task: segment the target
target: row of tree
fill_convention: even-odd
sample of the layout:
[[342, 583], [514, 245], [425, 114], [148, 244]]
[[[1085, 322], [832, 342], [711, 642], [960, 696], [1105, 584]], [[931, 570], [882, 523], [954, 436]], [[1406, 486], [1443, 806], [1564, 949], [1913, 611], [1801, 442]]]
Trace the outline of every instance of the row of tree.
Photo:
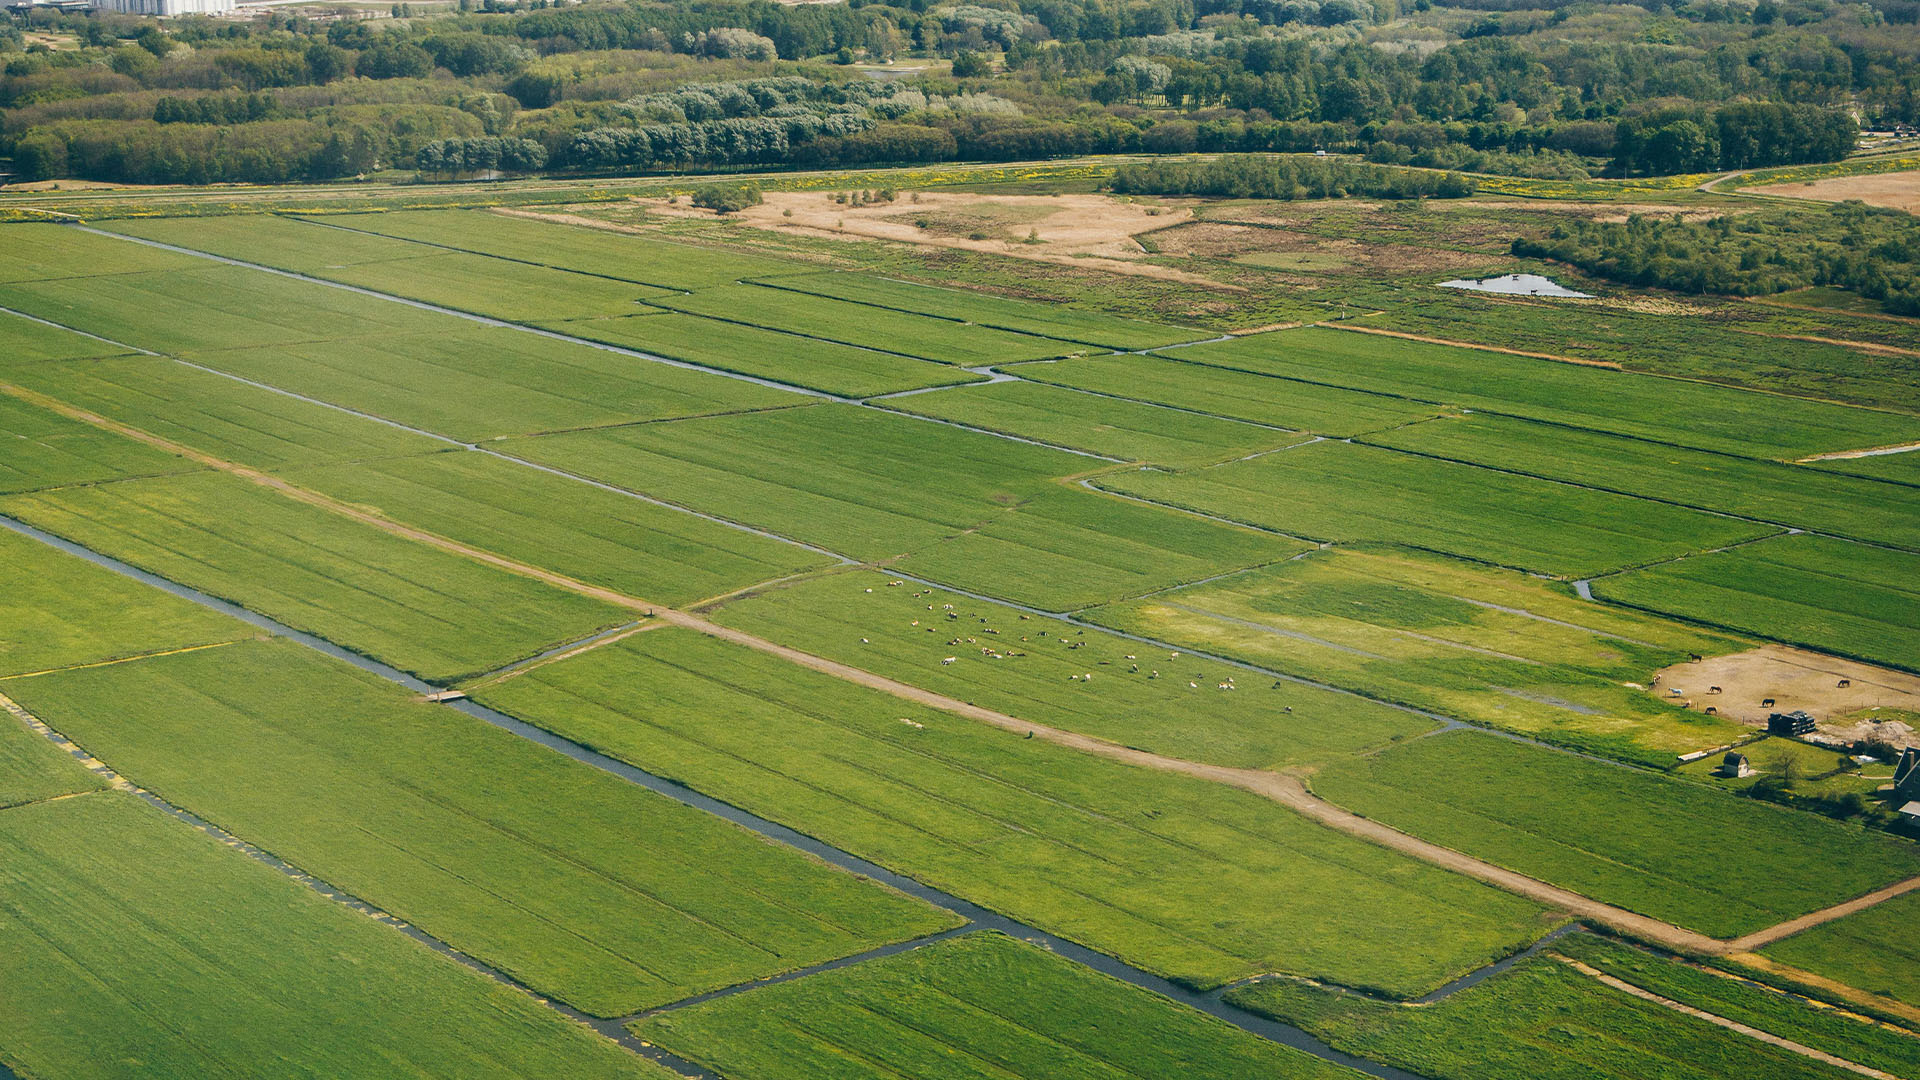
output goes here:
[[1666, 110], [1623, 120], [1618, 125], [1612, 164], [1621, 172], [1665, 174], [1835, 161], [1851, 152], [1860, 133], [1856, 122], [1847, 111], [1810, 105], [1756, 102], [1732, 104], [1715, 109]]
[[1471, 180], [1459, 174], [1406, 169], [1314, 157], [1229, 157], [1203, 163], [1159, 163], [1119, 167], [1111, 186], [1120, 194], [1184, 195], [1285, 200], [1338, 198], [1352, 196], [1384, 198], [1464, 197], [1475, 190]]

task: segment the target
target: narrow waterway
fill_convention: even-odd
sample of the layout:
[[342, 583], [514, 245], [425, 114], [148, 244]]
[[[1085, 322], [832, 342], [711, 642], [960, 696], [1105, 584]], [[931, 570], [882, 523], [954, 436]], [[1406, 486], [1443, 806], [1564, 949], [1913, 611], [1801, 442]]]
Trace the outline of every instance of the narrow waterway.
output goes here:
[[[888, 869], [802, 833], [616, 759], [511, 716], [461, 698], [444, 705], [689, 806], [704, 810], [753, 832], [922, 899], [969, 920], [966, 929], [992, 929], [1040, 945], [1070, 960], [1209, 1014], [1256, 1035], [1383, 1080], [1424, 1080], [1416, 1074], [1342, 1053], [1304, 1031], [1234, 1007], [1223, 1000], [1223, 989], [1200, 992], [1002, 915]], [[442, 689], [389, 666], [230, 603], [130, 565], [12, 518], [0, 516], [0, 526], [144, 583], [344, 661], [416, 693], [427, 694]], [[641, 1043], [623, 1028], [628, 1019], [596, 1020], [542, 997], [558, 1011], [590, 1025], [627, 1046], [695, 1075], [698, 1070]], [[485, 974], [517, 987], [521, 984], [415, 928], [409, 928], [417, 939]], [[822, 966], [834, 967], [916, 946], [911, 942]], [[319, 891], [340, 900], [346, 895], [326, 886]], [[199, 821], [186, 811], [161, 804], [163, 809]], [[298, 877], [316, 887], [324, 885], [303, 874]], [[0, 1072], [0, 1080], [18, 1080], [9, 1073]]]

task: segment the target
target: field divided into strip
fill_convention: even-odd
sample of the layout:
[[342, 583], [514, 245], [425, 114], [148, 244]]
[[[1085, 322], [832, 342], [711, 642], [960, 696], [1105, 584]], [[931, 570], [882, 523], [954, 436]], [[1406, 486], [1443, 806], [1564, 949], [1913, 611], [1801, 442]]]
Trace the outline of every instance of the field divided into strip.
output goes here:
[[1920, 438], [1920, 417], [1465, 348], [1326, 329], [1308, 328], [1273, 332], [1181, 349], [1171, 355], [1190, 361], [1436, 403], [1454, 405], [1760, 458], [1793, 458], [1819, 452], [1885, 445]]
[[749, 284], [703, 288], [688, 296], [673, 296], [649, 301], [660, 307], [907, 355], [958, 366], [976, 366], [1064, 356], [1088, 351], [1088, 347], [1052, 339]]
[[[441, 253], [441, 249], [397, 239], [361, 234], [338, 229], [330, 230], [297, 219], [270, 214], [174, 218], [125, 219], [106, 222], [103, 227], [112, 232], [301, 273], [325, 276], [325, 272], [357, 264], [416, 259]], [[157, 252], [201, 267], [205, 262], [192, 256], [165, 252], [145, 245], [128, 245], [130, 258], [144, 252]]]
[[634, 1025], [635, 1033], [735, 1080], [780, 1080], [800, 1074], [816, 1080], [891, 1080], [903, 1076], [938, 1076], [949, 1080], [1081, 1080], [1124, 1076], [1144, 1080], [1239, 1080], [1252, 1076], [1286, 1077], [1290, 1080], [1357, 1080], [1359, 1074], [1265, 1040], [1053, 956], [1040, 949], [991, 932], [951, 939], [900, 955], [659, 1015]]
[[[1272, 969], [1414, 995], [1530, 941], [1552, 924], [1535, 905], [1310, 823], [1259, 797], [1201, 780], [1127, 766], [925, 708], [685, 630], [665, 628], [548, 665], [476, 692], [481, 701], [920, 880], [1170, 977], [1209, 986]], [[1383, 924], [1423, 943], [1416, 951], [1368, 931]]]
[[[113, 241], [84, 233], [64, 224], [19, 224], [6, 226], [7, 258], [0, 266], [0, 283], [9, 283], [200, 268], [205, 262], [192, 256], [151, 247], [117, 244]], [[252, 223], [254, 218], [238, 219]]]
[[669, 605], [687, 604], [760, 582], [830, 565], [832, 559], [793, 545], [559, 476], [490, 454], [458, 451], [430, 455], [368, 461], [285, 474], [292, 482], [472, 546], [643, 599]]
[[216, 595], [431, 680], [449, 680], [494, 668], [629, 619], [626, 611], [399, 537], [223, 473], [200, 473], [1, 498], [0, 511], [162, 576]]
[[542, 221], [485, 211], [449, 210], [330, 215], [312, 220], [324, 224], [674, 290], [691, 290], [727, 284], [743, 279], [813, 272], [817, 264], [673, 242], [653, 235], [639, 236], [602, 229]]
[[0, 1029], [0, 1053], [20, 1076], [101, 1080], [132, 1075], [225, 1078], [268, 1075], [343, 1076], [380, 1080], [496, 1075], [668, 1080], [673, 1076], [518, 992], [436, 955], [428, 949], [125, 795], [105, 793], [0, 812]]
[[1289, 445], [1306, 437], [1297, 433], [1030, 382], [1013, 381], [906, 396], [884, 402], [886, 408], [953, 421], [989, 430], [1116, 458], [1179, 467], [1193, 467]]
[[113, 434], [14, 397], [0, 390], [0, 495], [34, 491], [43, 488], [100, 482], [137, 476], [153, 476], [197, 470], [200, 466], [175, 454]]
[[1062, 305], [1013, 299], [965, 290], [937, 287], [856, 273], [821, 273], [774, 279], [777, 287], [871, 306], [938, 317], [1115, 350], [1134, 351], [1198, 340], [1212, 335], [1206, 332], [1068, 308]]
[[1595, 596], [1672, 616], [1910, 670], [1920, 670], [1920, 560], [1920, 555], [1812, 535], [1785, 536], [1593, 581]]
[[649, 314], [539, 324], [555, 332], [721, 370], [772, 380], [840, 396], [864, 397], [934, 386], [957, 385], [985, 378], [944, 364], [710, 318], [658, 309]]
[[0, 379], [159, 437], [226, 460], [264, 469], [394, 455], [427, 453], [446, 448], [444, 442], [283, 393], [277, 393], [162, 357], [128, 357], [20, 366], [0, 374]]
[[1859, 896], [1920, 873], [1920, 852], [1909, 842], [1765, 802], [1736, 798], [1703, 786], [1621, 766], [1600, 763], [1482, 734], [1459, 732], [1418, 740], [1370, 756], [1336, 763], [1312, 776], [1313, 790], [1330, 801], [1415, 835], [1601, 900], [1714, 936], [1731, 938]]
[[1521, 573], [1396, 550], [1332, 549], [1196, 586], [1082, 613], [1090, 621], [1443, 714], [1657, 767], [1670, 766], [1675, 755], [1736, 740], [1747, 730], [1737, 723], [1677, 707], [1635, 687], [1648, 673], [1698, 655], [1736, 651], [1739, 641], [1578, 599], [1571, 591]]
[[31, 366], [33, 362], [122, 355], [131, 352], [130, 348], [105, 342], [87, 335], [20, 316], [0, 312], [0, 376], [9, 376]]
[[1773, 528], [1613, 494], [1355, 444], [1325, 441], [1183, 474], [1144, 470], [1108, 474], [1095, 481], [1101, 488], [1322, 541], [1386, 541], [1557, 576], [1582, 577], [1736, 543], [1778, 531]]
[[1766, 957], [1914, 1006], [1920, 1006], [1920, 952], [1910, 931], [1920, 914], [1920, 893], [1909, 893], [1876, 906], [1799, 933], [1765, 947], [1762, 951]]
[[1435, 729], [1434, 720], [1321, 689], [1269, 680], [1225, 664], [1178, 655], [1095, 629], [1020, 614], [1016, 609], [910, 583], [890, 587], [884, 574], [855, 572], [805, 581], [733, 600], [711, 613], [714, 620], [808, 652], [1014, 716], [1181, 759], [1250, 768], [1312, 763], [1374, 748]]
[[1419, 423], [1364, 437], [1365, 443], [1615, 491], [1642, 497], [1915, 550], [1920, 548], [1920, 488], [1877, 482], [1800, 466], [1713, 453], [1500, 416], [1480, 414]]
[[951, 927], [953, 916], [774, 845], [712, 817], [452, 711], [423, 703], [377, 678], [289, 642], [244, 644], [15, 680], [6, 691], [51, 725], [143, 786], [516, 977], [593, 1015], [615, 1016]]

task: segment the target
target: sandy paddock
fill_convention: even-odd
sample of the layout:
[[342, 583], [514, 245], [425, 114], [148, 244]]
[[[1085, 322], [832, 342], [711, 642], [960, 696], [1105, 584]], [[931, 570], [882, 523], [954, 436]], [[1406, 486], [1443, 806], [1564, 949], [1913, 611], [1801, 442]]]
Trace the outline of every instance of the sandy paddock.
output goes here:
[[1831, 178], [1807, 182], [1767, 185], [1744, 189], [1756, 194], [1786, 196], [1828, 202], [1859, 200], [1874, 206], [1894, 208], [1910, 212], [1920, 211], [1920, 170], [1869, 175]]
[[[1714, 706], [1720, 715], [1754, 726], [1764, 726], [1770, 713], [1804, 710], [1815, 717], [1824, 733], [1851, 739], [1874, 735], [1872, 722], [1837, 723], [1837, 717], [1878, 706], [1920, 712], [1920, 676], [1771, 643], [1745, 652], [1674, 665], [1659, 672], [1652, 691], [1664, 699], [1677, 687], [1697, 711]], [[1914, 734], [1904, 724], [1890, 724], [1880, 735], [1901, 743]], [[1709, 693], [1712, 686], [1722, 687], [1721, 694]], [[1768, 697], [1776, 702], [1770, 707], [1761, 704]], [[1838, 685], [1843, 678], [1851, 684], [1845, 688]]]

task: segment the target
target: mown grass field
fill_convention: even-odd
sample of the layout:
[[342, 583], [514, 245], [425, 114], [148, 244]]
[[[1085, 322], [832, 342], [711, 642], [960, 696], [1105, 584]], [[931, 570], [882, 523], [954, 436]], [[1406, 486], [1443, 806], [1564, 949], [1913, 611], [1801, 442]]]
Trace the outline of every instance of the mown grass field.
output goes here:
[[252, 633], [252, 628], [190, 602], [136, 582], [7, 529], [0, 529], [0, 677], [73, 665], [93, 663], [153, 651], [224, 641]]
[[314, 220], [332, 225], [547, 266], [672, 289], [689, 290], [731, 283], [743, 278], [811, 272], [817, 267], [805, 261], [780, 259], [669, 241], [656, 235], [635, 236], [607, 230], [534, 220], [486, 211], [406, 211], [328, 216]]
[[1319, 541], [1377, 541], [1401, 544], [1555, 576], [1583, 577], [1764, 536], [1775, 529], [1620, 495], [1355, 444], [1324, 441], [1183, 474], [1146, 470], [1111, 473], [1096, 479], [1099, 487]]
[[1086, 346], [1014, 332], [791, 292], [776, 288], [744, 284], [704, 288], [688, 296], [674, 296], [649, 301], [662, 307], [961, 366], [973, 366], [1057, 357], [1088, 351]]
[[10, 314], [0, 312], [0, 376], [12, 378], [36, 361], [73, 359], [126, 354], [129, 348], [104, 342], [70, 330]]
[[831, 561], [818, 553], [481, 452], [455, 451], [421, 456], [374, 460], [287, 473], [293, 482], [473, 546], [647, 600], [669, 605], [687, 604], [759, 582], [829, 565]]
[[1011, 299], [974, 291], [917, 284], [896, 279], [853, 273], [829, 273], [775, 279], [776, 287], [900, 311], [929, 315], [1116, 350], [1137, 350], [1166, 346], [1211, 336], [1207, 332], [1071, 308], [1063, 305]]
[[379, 336], [195, 353], [195, 361], [226, 372], [449, 436], [474, 441], [491, 437], [785, 406], [806, 400], [799, 395], [718, 375], [671, 366], [506, 328], [476, 326], [440, 314], [435, 333], [409, 336]]
[[1374, 755], [1335, 763], [1312, 777], [1312, 788], [1328, 800], [1427, 839], [1616, 905], [1720, 938], [1734, 937], [1846, 900], [1920, 873], [1920, 848], [1907, 841], [1756, 800], [1740, 799], [1691, 783], [1473, 733], [1449, 733], [1407, 743]]
[[1920, 564], [1920, 555], [1811, 535], [1783, 536], [1592, 582], [1595, 596], [1669, 615], [1910, 670], [1920, 670]]
[[1327, 329], [1310, 328], [1272, 332], [1178, 350], [1180, 359], [1432, 402], [1462, 406], [1702, 448], [1765, 458], [1791, 458], [1819, 452], [1881, 445], [1920, 438], [1920, 417], [1546, 360]]
[[1731, 978], [1598, 936], [1575, 933], [1554, 943], [1553, 952], [1578, 960], [1637, 987], [1863, 1065], [1899, 1075], [1910, 1070], [1920, 1055], [1920, 1039], [1835, 1009], [1816, 1006], [1804, 1000], [1740, 978]]
[[957, 385], [982, 378], [949, 365], [683, 313], [655, 310], [652, 314], [541, 324], [552, 331], [722, 370], [758, 377], [847, 397], [865, 397], [930, 386]]
[[205, 264], [192, 256], [143, 245], [129, 245], [57, 224], [10, 225], [6, 231], [8, 258], [0, 268], [0, 282], [19, 282], [141, 272], [191, 269]]
[[0, 392], [0, 494], [29, 492], [45, 488], [192, 471], [201, 467], [186, 459], [112, 433]]
[[1676, 707], [1632, 686], [1691, 653], [1719, 654], [1740, 648], [1735, 640], [1577, 599], [1571, 592], [1524, 574], [1409, 551], [1332, 549], [1196, 586], [1084, 612], [1091, 621], [1366, 694], [1593, 752], [1664, 768], [1679, 754], [1731, 741], [1746, 733], [1742, 725]]
[[885, 574], [856, 572], [800, 582], [730, 601], [713, 612], [714, 619], [790, 646], [1014, 716], [1189, 760], [1255, 768], [1312, 763], [1380, 746], [1434, 729], [1434, 722], [1415, 714], [1316, 688], [1274, 681], [1225, 664], [1185, 656], [1058, 620], [1024, 616], [1015, 609], [909, 583], [888, 587]]
[[4, 376], [8, 381], [163, 438], [230, 461], [265, 469], [436, 451], [447, 444], [373, 420], [162, 358], [129, 357], [23, 366]]
[[373, 1080], [514, 1075], [666, 1080], [672, 1075], [542, 1006], [535, 999], [444, 959], [391, 929], [338, 904], [123, 794], [99, 794], [0, 812], [0, 1015], [0, 1056], [21, 1076], [100, 1080], [128, 1076], [232, 1078], [267, 1075], [350, 1076]]
[[1126, 460], [1180, 467], [1204, 465], [1301, 441], [1299, 434], [1117, 398], [1025, 382], [1004, 382], [982, 387], [966, 387], [887, 400], [884, 407], [962, 423], [992, 431]]
[[172, 580], [206, 591], [430, 680], [445, 681], [498, 667], [546, 648], [628, 620], [630, 612], [411, 541], [225, 474], [202, 474], [110, 484], [0, 499], [0, 511]]
[[[477, 692], [480, 700], [927, 882], [1165, 975], [1212, 986], [1260, 971], [1279, 970], [1414, 995], [1533, 938], [1549, 925], [1540, 909], [1525, 901], [1326, 829], [1251, 794], [1173, 774], [1134, 768], [927, 709], [687, 631], [666, 628], [542, 667]], [[1417, 950], [1375, 930], [1385, 924], [1422, 943]]]
[[1050, 1080], [1126, 1076], [1146, 1080], [1239, 1080], [1252, 1076], [1286, 1077], [1290, 1080], [1336, 1080], [1360, 1075], [1245, 1032], [997, 933], [987, 932], [959, 937], [884, 959], [666, 1013], [635, 1024], [636, 1034], [735, 1080], [779, 1080], [800, 1074], [817, 1080], [890, 1080], [902, 1076], [938, 1076], [955, 1080]]
[[[175, 353], [331, 340], [352, 337], [445, 332], [447, 316], [406, 305], [255, 270], [200, 260], [195, 268], [113, 275], [110, 279], [72, 278], [0, 285], [0, 305], [144, 350]], [[112, 247], [95, 253], [103, 265], [113, 265], [123, 250], [140, 247], [129, 241], [100, 240]]]
[[1811, 463], [1822, 470], [1846, 473], [1894, 481], [1911, 485], [1920, 485], [1920, 451], [1907, 451], [1902, 453], [1847, 459], [1837, 459]]
[[1714, 453], [1494, 415], [1478, 414], [1430, 421], [1366, 436], [1364, 441], [1389, 448], [1591, 486], [1627, 494], [1878, 543], [1920, 550], [1920, 488], [1871, 481], [1831, 471]]
[[1920, 914], [1920, 893], [1911, 893], [1778, 941], [1760, 950], [1765, 956], [1911, 1005], [1920, 1006], [1920, 952], [1910, 931]]
[[336, 229], [280, 215], [237, 215], [215, 217], [123, 219], [105, 224], [109, 231], [302, 273], [326, 276], [327, 271], [355, 264], [420, 258], [440, 253], [441, 249], [402, 240]]
[[[0, 715], [0, 811], [77, 793], [98, 790], [106, 786], [105, 780], [82, 766], [70, 755], [11, 715]], [[5, 1037], [0, 1034], [0, 1061], [4, 1061]], [[0, 680], [0, 694], [4, 694], [8, 684]]]
[[289, 642], [250, 643], [12, 681], [7, 693], [140, 785], [594, 1016], [614, 1016], [946, 928], [953, 917], [449, 709], [418, 703], [397, 687]]
[[1537, 955], [1494, 978], [1427, 1007], [1411, 1009], [1279, 979], [1229, 992], [1233, 1003], [1304, 1028], [1341, 1050], [1410, 1069], [1431, 1080], [1674, 1080], [1723, 1080], [1730, 1075], [1765, 1080], [1842, 1080], [1855, 1075], [1617, 991], [1551, 957]]
[[1186, 349], [1160, 356], [1138, 355], [1095, 356], [1067, 361], [1023, 364], [1013, 371], [1024, 379], [1181, 408], [1208, 414], [1337, 438], [1395, 426], [1439, 413], [1438, 406], [1393, 397], [1179, 361]]

